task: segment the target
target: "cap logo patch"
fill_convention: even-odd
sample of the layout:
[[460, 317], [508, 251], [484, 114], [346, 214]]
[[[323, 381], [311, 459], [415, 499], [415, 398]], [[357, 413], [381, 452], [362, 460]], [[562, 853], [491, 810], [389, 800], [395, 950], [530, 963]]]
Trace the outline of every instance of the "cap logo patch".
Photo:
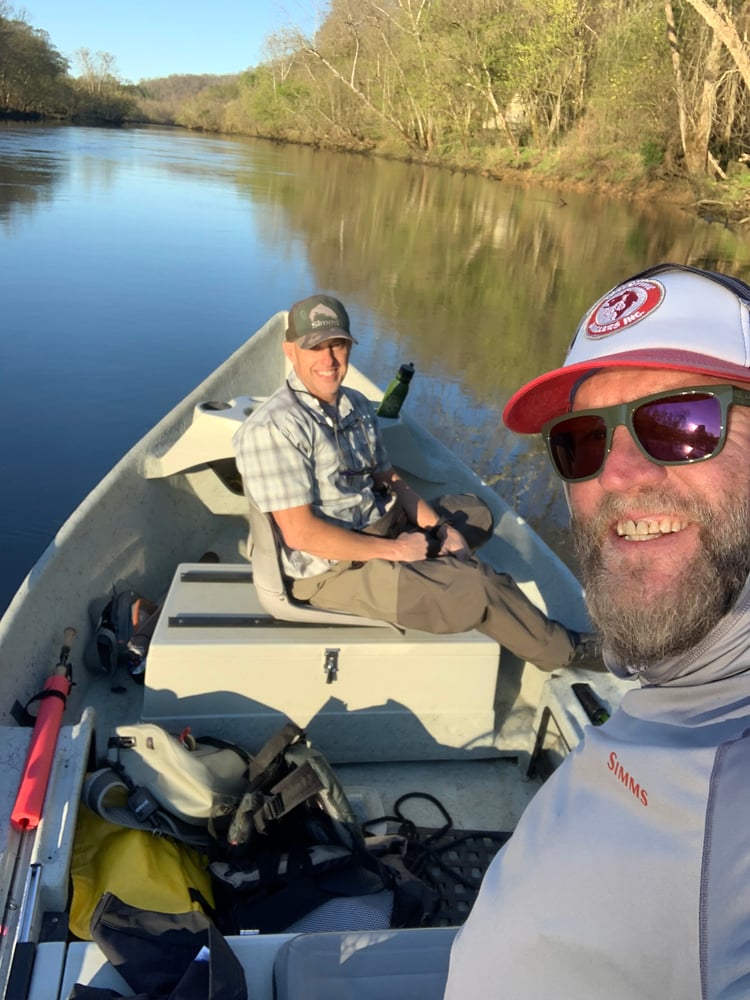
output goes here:
[[340, 323], [340, 319], [337, 313], [329, 307], [323, 304], [318, 304], [310, 309], [308, 316], [311, 329], [316, 329], [332, 327], [338, 327]]
[[665, 289], [659, 281], [641, 279], [628, 282], [610, 292], [596, 304], [583, 325], [586, 336], [595, 339], [612, 335], [644, 319], [660, 305], [665, 295]]

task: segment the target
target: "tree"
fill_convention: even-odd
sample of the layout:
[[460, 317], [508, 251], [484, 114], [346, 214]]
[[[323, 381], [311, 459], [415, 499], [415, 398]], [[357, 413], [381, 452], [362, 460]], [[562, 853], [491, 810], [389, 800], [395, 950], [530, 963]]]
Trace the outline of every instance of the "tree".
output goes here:
[[381, 6], [376, 0], [334, 0], [329, 16], [314, 40], [298, 36], [299, 49], [321, 66], [373, 116], [397, 133], [413, 152], [430, 149], [433, 139], [429, 114], [412, 85], [410, 71], [415, 50], [404, 45], [405, 36], [416, 41], [422, 16], [428, 6], [428, 0], [394, 0]]
[[118, 83], [116, 75], [116, 58], [108, 52], [98, 51], [93, 55], [88, 48], [79, 48], [75, 53], [75, 59], [80, 73], [79, 80], [84, 90], [91, 95], [101, 95], [104, 89]]
[[22, 19], [4, 15], [11, 9], [4, 4], [0, 9], [0, 109], [7, 113], [12, 112], [32, 114], [59, 113], [65, 102], [65, 91], [68, 63], [53, 46], [46, 32], [33, 28]]
[[[725, 49], [744, 84], [746, 91], [750, 91], [750, 57], [746, 43], [741, 38], [726, 0], [718, 0], [713, 8], [704, 0], [686, 0], [704, 22], [709, 34], [705, 56], [700, 62], [693, 88], [689, 87], [684, 77], [682, 50], [676, 26], [672, 0], [664, 0], [664, 6], [674, 75], [680, 137], [688, 175], [699, 177], [711, 174], [724, 178], [724, 173], [710, 148], [715, 129], [720, 88], [725, 78], [722, 56]], [[731, 124], [725, 121], [724, 139], [731, 138]], [[736, 109], [736, 90], [732, 104]], [[743, 2], [740, 13], [745, 14]]]
[[[711, 7], [705, 0], [686, 0], [695, 10], [712, 30], [721, 44], [725, 46], [736, 66], [746, 86], [750, 91], [750, 55], [747, 44], [741, 38], [725, 0], [717, 0], [716, 8]], [[741, 3], [741, 15], [745, 16], [746, 3]]]
[[76, 81], [78, 96], [75, 115], [80, 118], [97, 118], [117, 122], [122, 121], [135, 109], [136, 89], [124, 86], [118, 78], [115, 57], [109, 53], [98, 50], [94, 55], [86, 48], [79, 48], [75, 54], [75, 59], [81, 73]]

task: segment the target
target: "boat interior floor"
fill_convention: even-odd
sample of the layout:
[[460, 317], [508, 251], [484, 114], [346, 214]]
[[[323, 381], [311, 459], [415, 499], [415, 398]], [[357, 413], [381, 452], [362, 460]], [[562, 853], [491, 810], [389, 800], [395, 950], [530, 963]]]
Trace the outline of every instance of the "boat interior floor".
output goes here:
[[[541, 731], [562, 732], [565, 751], [576, 745], [586, 721], [569, 690], [576, 671], [551, 676], [505, 655], [495, 643], [476, 632], [450, 637], [356, 626], [301, 627], [265, 618], [247, 578], [249, 563], [221, 563], [207, 568], [203, 563], [180, 564], [174, 573], [149, 650], [143, 685], [136, 684], [126, 671], [89, 678], [73, 694], [66, 717], [78, 722], [63, 726], [33, 860], [42, 866], [37, 915], [65, 913], [78, 802], [87, 766], [103, 757], [109, 735], [117, 726], [146, 720], [176, 734], [188, 726], [195, 737], [206, 735], [233, 740], [255, 753], [288, 718], [306, 729], [314, 746], [330, 760], [361, 821], [381, 833], [384, 815], [410, 821], [416, 830], [511, 832], [542, 781], [529, 775]], [[29, 1000], [66, 999], [74, 982], [122, 989], [122, 983], [94, 943], [52, 940], [39, 943]], [[273, 1000], [273, 965], [289, 935], [250, 935], [229, 939], [243, 966], [252, 1000]], [[25, 750], [26, 731], [12, 729], [0, 763], [0, 819], [5, 829]], [[353, 943], [353, 951], [376, 944], [378, 968], [388, 967], [385, 937], [398, 952], [404, 938], [382, 936]], [[486, 842], [477, 851], [472, 873], [478, 880], [499, 843]], [[441, 996], [441, 991], [398, 992], [413, 970], [397, 986], [387, 983], [378, 997]], [[446, 970], [446, 935], [418, 939], [435, 943], [442, 969]], [[342, 932], [327, 953], [335, 967], [337, 949], [350, 948]], [[447, 925], [420, 929], [424, 934], [446, 930], [459, 911], [448, 906]], [[10, 843], [0, 845], [0, 862], [16, 853]], [[595, 674], [597, 687], [606, 693], [604, 675]], [[623, 692], [612, 688], [612, 705]]]

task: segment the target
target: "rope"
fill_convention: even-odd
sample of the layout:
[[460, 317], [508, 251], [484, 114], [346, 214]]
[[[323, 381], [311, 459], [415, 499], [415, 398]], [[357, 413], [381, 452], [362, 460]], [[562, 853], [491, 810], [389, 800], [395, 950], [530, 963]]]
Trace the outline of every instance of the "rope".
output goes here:
[[[484, 831], [459, 832], [454, 830], [452, 818], [442, 803], [434, 796], [421, 792], [411, 792], [400, 796], [394, 804], [393, 814], [368, 821], [361, 827], [366, 834], [368, 827], [384, 822], [398, 823], [397, 833], [406, 840], [405, 867], [416, 877], [428, 884], [434, 891], [437, 897], [432, 916], [436, 916], [443, 901], [450, 907], [452, 901], [448, 899], [436, 876], [435, 869], [474, 894], [478, 892], [484, 872], [477, 878], [468, 878], [443, 859], [443, 855], [473, 841], [496, 841], [499, 848], [511, 835], [506, 832]], [[444, 821], [440, 827], [421, 834], [414, 821], [404, 814], [401, 807], [410, 800], [420, 800], [429, 802], [438, 810]], [[454, 832], [458, 834], [440, 845], [439, 841]]]

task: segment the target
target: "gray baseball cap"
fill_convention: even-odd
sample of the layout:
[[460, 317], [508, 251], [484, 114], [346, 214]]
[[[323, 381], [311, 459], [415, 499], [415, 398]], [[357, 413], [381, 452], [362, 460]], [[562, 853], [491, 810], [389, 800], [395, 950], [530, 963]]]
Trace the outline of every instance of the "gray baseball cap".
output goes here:
[[289, 308], [286, 340], [295, 343], [303, 349], [311, 349], [328, 340], [335, 339], [346, 339], [356, 344], [356, 339], [351, 335], [349, 316], [343, 304], [333, 297], [321, 294], [315, 294], [297, 302]]

